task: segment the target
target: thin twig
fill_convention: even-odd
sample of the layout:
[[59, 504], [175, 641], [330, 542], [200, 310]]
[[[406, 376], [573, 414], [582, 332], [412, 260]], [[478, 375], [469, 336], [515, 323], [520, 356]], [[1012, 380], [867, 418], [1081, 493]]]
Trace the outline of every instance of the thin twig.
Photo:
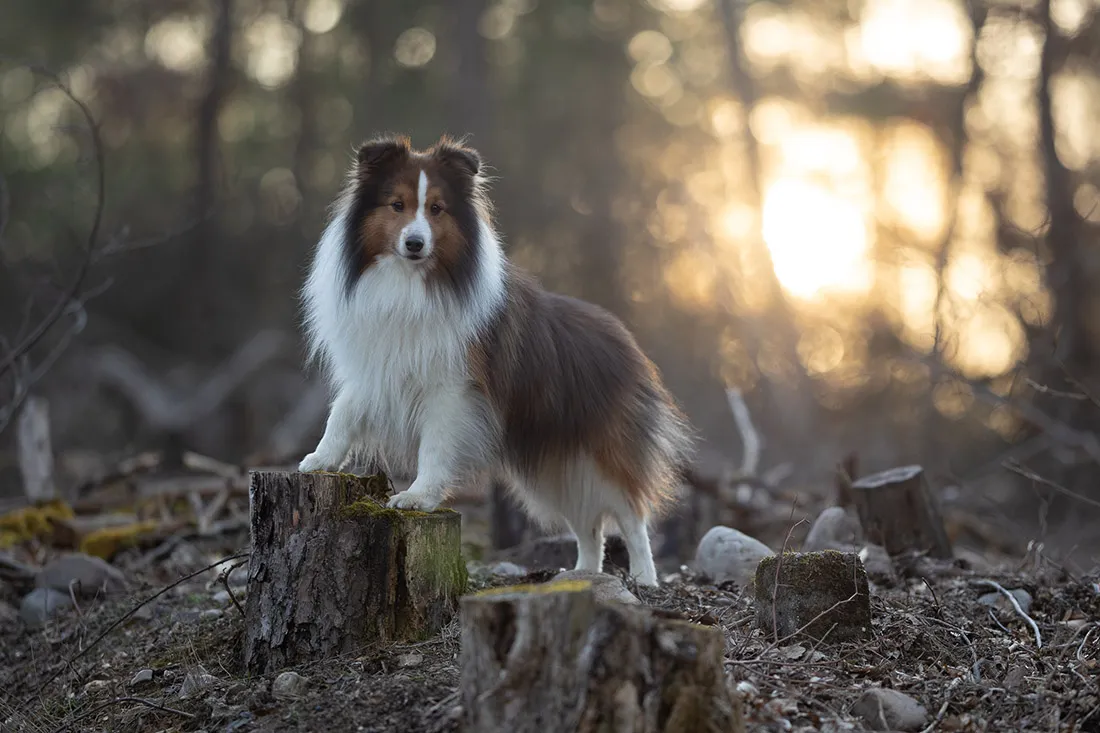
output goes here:
[[221, 573], [220, 579], [232, 602], [242, 617], [246, 616], [244, 610], [230, 587], [228, 580], [231, 573], [238, 568], [245, 564], [248, 560], [243, 560]]
[[999, 592], [1007, 598], [1013, 607], [1016, 613], [1028, 623], [1034, 634], [1037, 646], [1037, 648], [1042, 648], [1042, 638], [1037, 624], [1022, 608], [1014, 595], [997, 582], [986, 579], [972, 581], [976, 584], [993, 588]]
[[81, 714], [72, 720], [55, 729], [53, 733], [61, 733], [83, 719], [90, 717], [107, 708], [117, 704], [128, 703], [140, 704], [153, 709], [174, 714], [192, 720], [196, 715], [181, 710], [165, 706], [147, 699], [132, 697], [118, 697], [97, 706]]
[[7, 354], [0, 366], [0, 376], [15, 368], [20, 358], [31, 350], [57, 323], [80, 293], [94, 260], [95, 252], [105, 208], [105, 159], [99, 129], [94, 116], [88, 106], [69, 89], [57, 74], [50, 70], [36, 65], [26, 65], [30, 70], [51, 80], [67, 98], [77, 106], [87, 123], [91, 137], [97, 168], [97, 185], [96, 204], [92, 224], [87, 237], [84, 256], [73, 282], [44, 319]]
[[59, 677], [63, 671], [87, 653], [106, 637], [111, 632], [140, 609], [173, 588], [194, 577], [217, 567], [227, 562], [250, 556], [250, 552], [243, 552], [218, 561], [186, 575], [171, 583], [139, 603], [113, 622], [85, 648], [66, 661], [65, 666], [54, 673], [41, 684], [33, 695], [23, 702], [24, 706], [35, 697], [40, 697], [46, 687]]
[[1005, 462], [1001, 465], [1006, 469], [1056, 491], [1064, 495], [1077, 500], [1094, 507], [1100, 508], [1100, 501], [1091, 498], [1077, 493], [1037, 474], [1017, 463], [1013, 462]]

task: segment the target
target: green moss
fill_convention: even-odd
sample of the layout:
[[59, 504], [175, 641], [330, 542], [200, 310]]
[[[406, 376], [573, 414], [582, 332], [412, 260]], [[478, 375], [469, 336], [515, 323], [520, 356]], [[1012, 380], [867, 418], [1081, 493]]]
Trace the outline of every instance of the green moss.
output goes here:
[[121, 550], [138, 544], [142, 537], [157, 530], [160, 525], [158, 521], [149, 521], [133, 523], [125, 526], [104, 528], [90, 533], [82, 539], [79, 548], [81, 552], [108, 560]]
[[[462, 555], [460, 538], [461, 524], [455, 521], [410, 522], [406, 525], [408, 555], [406, 565], [430, 586], [455, 598], [467, 590], [469, 579], [465, 561]], [[424, 517], [432, 515], [421, 512], [402, 511], [403, 518], [412, 518], [417, 515]]]
[[539, 594], [563, 592], [565, 593], [583, 591], [591, 588], [591, 581], [580, 579], [574, 580], [562, 580], [545, 583], [524, 584], [492, 588], [480, 591], [474, 595], [481, 597], [498, 595], [527, 593], [534, 594]]

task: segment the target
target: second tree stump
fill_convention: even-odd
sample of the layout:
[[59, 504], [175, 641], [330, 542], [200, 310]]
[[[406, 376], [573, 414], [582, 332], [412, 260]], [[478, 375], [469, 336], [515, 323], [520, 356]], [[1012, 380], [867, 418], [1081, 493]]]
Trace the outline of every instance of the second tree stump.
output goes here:
[[252, 553], [250, 560], [244, 648], [244, 661], [251, 672], [265, 674], [298, 663], [354, 652], [373, 642], [418, 641], [436, 632], [452, 617], [467, 580], [460, 542], [460, 515], [448, 509], [427, 513], [386, 508], [388, 480], [382, 475], [364, 477], [335, 473], [253, 472], [250, 476], [250, 498]]

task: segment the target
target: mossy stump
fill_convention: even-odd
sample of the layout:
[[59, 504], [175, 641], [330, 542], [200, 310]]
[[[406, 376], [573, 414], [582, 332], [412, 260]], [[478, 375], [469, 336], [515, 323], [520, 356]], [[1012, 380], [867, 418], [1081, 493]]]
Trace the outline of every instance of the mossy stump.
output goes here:
[[757, 567], [754, 580], [755, 603], [757, 624], [769, 640], [791, 640], [800, 635], [824, 642], [837, 642], [867, 639], [871, 634], [871, 618], [867, 575], [858, 554], [828, 550], [819, 552], [791, 553], [763, 558]]
[[630, 731], [640, 733], [741, 733], [745, 730], [739, 707], [728, 692], [723, 664], [724, 639], [720, 629], [657, 616], [641, 606], [596, 602], [588, 580], [565, 580], [542, 584], [493, 589], [461, 599], [461, 682], [465, 730], [481, 733], [521, 733]]
[[907, 552], [927, 553], [934, 558], [949, 559], [953, 557], [953, 551], [940, 513], [930, 490], [922, 466], [912, 465], [899, 467], [864, 477], [852, 483], [852, 495], [865, 536], [871, 543], [883, 546], [891, 556]]
[[243, 657], [251, 673], [266, 674], [303, 662], [356, 652], [372, 642], [414, 642], [436, 633], [453, 615], [468, 580], [460, 542], [460, 515], [448, 509], [427, 513], [386, 508], [388, 480], [382, 475], [361, 477], [349, 474], [254, 471], [250, 473], [251, 548]]

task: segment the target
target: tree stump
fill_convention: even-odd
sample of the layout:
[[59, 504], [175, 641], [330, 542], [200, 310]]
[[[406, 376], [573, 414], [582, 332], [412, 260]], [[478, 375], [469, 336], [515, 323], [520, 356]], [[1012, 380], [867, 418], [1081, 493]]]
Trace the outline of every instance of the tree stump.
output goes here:
[[822, 552], [791, 553], [763, 558], [758, 564], [753, 583], [757, 625], [769, 640], [779, 641], [803, 635], [811, 639], [828, 643], [868, 639], [872, 630], [869, 589], [866, 573], [858, 554], [827, 550]]
[[740, 710], [728, 693], [723, 666], [724, 638], [719, 629], [657, 616], [643, 607], [597, 603], [588, 580], [566, 580], [543, 584], [494, 589], [461, 600], [461, 691], [466, 730], [482, 733], [520, 733], [630, 731], [634, 733], [740, 733], [744, 731]]
[[932, 557], [948, 559], [954, 555], [940, 514], [929, 489], [923, 470], [919, 465], [896, 468], [862, 478], [852, 483], [852, 494], [865, 535], [870, 542], [883, 546], [889, 555], [897, 555], [907, 551], [927, 552]]
[[387, 508], [388, 479], [381, 474], [364, 477], [340, 473], [302, 473], [255, 471], [250, 473], [250, 497], [252, 552], [250, 559], [244, 649], [244, 661], [251, 672], [265, 674], [298, 663], [356, 651], [372, 642], [416, 641], [436, 633], [453, 615], [468, 578], [460, 547], [460, 515], [448, 509], [428, 513]]

